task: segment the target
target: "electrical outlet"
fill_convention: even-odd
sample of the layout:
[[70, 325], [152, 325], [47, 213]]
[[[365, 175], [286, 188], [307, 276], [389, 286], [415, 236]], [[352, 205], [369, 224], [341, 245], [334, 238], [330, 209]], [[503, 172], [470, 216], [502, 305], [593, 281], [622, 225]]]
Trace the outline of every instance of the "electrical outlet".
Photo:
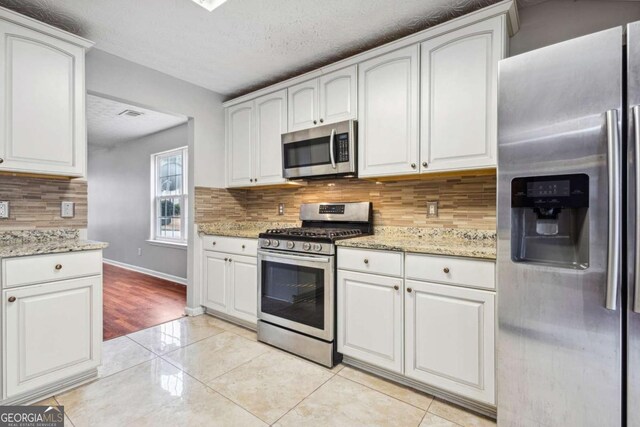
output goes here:
[[73, 202], [72, 202], [65, 201], [61, 202], [61, 217], [64, 218], [73, 218], [75, 215], [75, 203]]
[[142, 251], [141, 248], [138, 248], [138, 252], [137, 250], [138, 254], [138, 256], [141, 256], [142, 255]]
[[0, 204], [0, 219], [4, 219], [9, 218], [9, 202], [7, 201], [1, 201]]
[[437, 217], [438, 215], [438, 203], [437, 201], [433, 201], [429, 202], [428, 200], [427, 205], [427, 216], [430, 217]]
[[284, 210], [285, 206], [284, 203], [279, 203], [278, 208], [278, 215], [284, 215]]

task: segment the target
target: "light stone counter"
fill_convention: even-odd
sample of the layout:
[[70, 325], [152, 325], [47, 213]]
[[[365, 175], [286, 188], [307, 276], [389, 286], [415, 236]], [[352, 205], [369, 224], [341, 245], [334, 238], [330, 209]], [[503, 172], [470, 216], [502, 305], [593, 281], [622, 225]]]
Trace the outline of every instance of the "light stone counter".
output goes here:
[[59, 253], [103, 249], [107, 247], [108, 243], [79, 239], [79, 231], [76, 229], [53, 229], [51, 230], [20, 230], [0, 232], [0, 258], [36, 255], [41, 254]]
[[373, 249], [453, 256], [489, 259], [496, 260], [496, 232], [483, 230], [443, 228], [399, 227], [384, 226], [374, 228], [374, 235], [341, 240], [337, 241], [338, 246], [368, 249]]
[[203, 234], [221, 236], [247, 238], [258, 238], [259, 233], [264, 232], [268, 229], [277, 228], [284, 228], [297, 227], [301, 224], [288, 222], [284, 223], [278, 222], [244, 221], [219, 221], [215, 222], [201, 223], [197, 225], [199, 233]]

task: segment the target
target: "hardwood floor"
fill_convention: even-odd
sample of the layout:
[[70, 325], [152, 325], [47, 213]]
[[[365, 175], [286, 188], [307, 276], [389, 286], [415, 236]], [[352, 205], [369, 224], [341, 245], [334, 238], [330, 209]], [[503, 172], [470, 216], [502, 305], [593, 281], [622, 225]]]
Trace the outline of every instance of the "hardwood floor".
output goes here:
[[183, 316], [186, 303], [186, 286], [107, 264], [103, 264], [103, 301], [104, 305], [103, 316], [103, 340], [108, 340], [166, 322]]

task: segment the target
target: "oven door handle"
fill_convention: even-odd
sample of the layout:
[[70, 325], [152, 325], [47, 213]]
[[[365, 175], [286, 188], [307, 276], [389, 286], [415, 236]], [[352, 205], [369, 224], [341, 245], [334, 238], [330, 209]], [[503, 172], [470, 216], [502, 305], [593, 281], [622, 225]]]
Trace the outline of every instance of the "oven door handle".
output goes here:
[[258, 255], [268, 256], [273, 258], [275, 257], [288, 260], [301, 261], [310, 262], [314, 262], [329, 263], [332, 259], [328, 257], [302, 256], [285, 254], [284, 253], [268, 251], [258, 251]]
[[331, 130], [331, 133], [329, 142], [330, 158], [333, 169], [336, 169], [336, 165], [334, 153], [334, 142], [336, 130], [335, 131], [335, 128]]

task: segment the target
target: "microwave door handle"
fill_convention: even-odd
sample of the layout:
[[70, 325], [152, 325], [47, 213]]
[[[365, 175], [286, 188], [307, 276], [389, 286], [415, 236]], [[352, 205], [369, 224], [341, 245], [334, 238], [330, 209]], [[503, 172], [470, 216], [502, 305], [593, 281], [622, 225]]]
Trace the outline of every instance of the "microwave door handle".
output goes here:
[[640, 314], [640, 105], [637, 105], [632, 108], [633, 116], [634, 157], [633, 160], [635, 164], [635, 213], [636, 217], [635, 222], [635, 257], [634, 288], [633, 311]]
[[334, 149], [335, 129], [332, 129], [331, 131], [329, 143], [330, 157], [331, 162], [333, 170], [334, 169], [336, 169], [336, 164], [334, 154]]
[[621, 152], [621, 148], [618, 127], [618, 111], [614, 109], [606, 112], [607, 135], [607, 150], [608, 194], [608, 207], [609, 213], [608, 236], [606, 291], [606, 300], [605, 307], [610, 310], [617, 310], [618, 284], [620, 277], [620, 263], [621, 215], [621, 176], [620, 172]]

